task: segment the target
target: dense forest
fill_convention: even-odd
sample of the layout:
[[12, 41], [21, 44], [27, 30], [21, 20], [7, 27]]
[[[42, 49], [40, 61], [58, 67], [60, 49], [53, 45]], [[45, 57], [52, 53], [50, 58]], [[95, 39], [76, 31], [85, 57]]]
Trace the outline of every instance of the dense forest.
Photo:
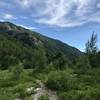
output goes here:
[[[0, 26], [0, 100], [34, 100], [34, 96], [36, 92], [35, 90], [40, 87], [38, 80], [42, 82], [45, 86], [47, 90], [53, 91], [56, 95], [58, 100], [100, 100], [100, 52], [98, 47], [97, 46], [97, 34], [93, 33], [91, 37], [87, 42], [85, 46], [85, 52], [82, 52], [75, 48], [61, 42], [60, 41], [48, 38], [37, 33], [33, 33], [30, 31], [10, 23], [1, 23]], [[38, 100], [51, 100], [50, 97], [51, 96], [47, 93], [39, 96]], [[28, 90], [26, 89], [31, 89], [32, 90]]]

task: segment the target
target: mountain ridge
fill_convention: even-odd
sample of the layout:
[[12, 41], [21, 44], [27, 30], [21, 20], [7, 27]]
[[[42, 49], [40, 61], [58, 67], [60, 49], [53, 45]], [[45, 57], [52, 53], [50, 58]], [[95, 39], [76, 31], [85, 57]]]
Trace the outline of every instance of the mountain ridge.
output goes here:
[[73, 58], [75, 57], [73, 56], [78, 57], [83, 53], [81, 51], [76, 48], [71, 46], [67, 44], [62, 42], [62, 41], [50, 38], [41, 34], [37, 32], [32, 31], [28, 29], [26, 29], [22, 27], [9, 22], [0, 22], [0, 33], [3, 33], [9, 36], [14, 38], [18, 41], [20, 41], [31, 46], [37, 45], [35, 46], [37, 46], [41, 45], [45, 48], [48, 53], [53, 55], [54, 54], [60, 52], [64, 54], [69, 58], [73, 57], [71, 58]]

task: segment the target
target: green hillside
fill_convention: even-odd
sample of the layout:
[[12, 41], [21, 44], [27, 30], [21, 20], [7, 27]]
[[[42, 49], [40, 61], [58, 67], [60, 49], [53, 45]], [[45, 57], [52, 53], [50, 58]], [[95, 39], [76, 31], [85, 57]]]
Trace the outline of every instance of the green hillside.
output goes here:
[[[0, 25], [0, 51], [1, 55], [0, 57], [1, 67], [3, 66], [2, 70], [13, 64], [15, 64], [19, 62], [22, 62], [24, 64], [25, 68], [33, 68], [34, 66], [35, 57], [34, 56], [34, 51], [35, 49], [38, 50], [41, 48], [43, 48], [43, 50], [46, 54], [47, 60], [48, 60], [57, 55], [60, 53], [62, 54], [72, 62], [76, 60], [75, 59], [81, 55], [82, 55], [82, 52], [81, 52], [77, 49], [66, 44], [61, 42], [62, 41], [52, 39], [35, 32], [28, 30], [19, 26], [17, 26], [11, 23], [7, 22], [1, 22]], [[6, 64], [5, 62], [6, 59]], [[49, 61], [48, 63], [50, 63]]]
[[16, 38], [16, 40], [19, 40], [25, 44], [27, 44], [31, 46], [36, 45], [43, 45], [47, 51], [48, 52], [52, 53], [53, 54], [58, 52], [62, 52], [63, 53], [68, 57], [73, 56], [71, 57], [80, 56], [81, 52], [77, 49], [66, 44], [61, 42], [62, 41], [55, 40], [42, 35], [36, 32], [31, 31], [26, 29], [19, 26], [17, 26], [11, 23], [7, 22], [2, 23], [1, 21], [0, 26], [0, 31], [3, 32], [3, 33], [8, 35], [14, 38]]

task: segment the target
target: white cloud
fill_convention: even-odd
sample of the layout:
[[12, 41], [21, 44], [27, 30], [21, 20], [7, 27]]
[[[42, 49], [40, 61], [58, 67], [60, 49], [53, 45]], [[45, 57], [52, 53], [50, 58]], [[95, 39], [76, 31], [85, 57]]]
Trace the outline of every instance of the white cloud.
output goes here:
[[35, 21], [38, 23], [42, 23], [50, 25], [55, 25], [61, 27], [72, 27], [82, 25], [89, 22], [100, 22], [100, 1], [96, 0], [17, 0], [21, 6], [22, 7], [25, 9], [27, 9], [30, 13], [32, 15], [37, 16], [38, 14], [39, 18], [38, 16]]
[[25, 28], [25, 29], [34, 30], [38, 29], [39, 28], [28, 26], [26, 26], [21, 24], [17, 24], [17, 25]]
[[100, 3], [98, 3], [97, 6], [97, 8], [100, 8]]
[[27, 20], [29, 18], [25, 16], [21, 16], [18, 18]]
[[16, 17], [10, 14], [6, 14], [8, 13], [4, 14], [2, 15], [4, 16], [2, 16], [4, 20], [9, 20], [16, 19]]
[[2, 19], [0, 19], [0, 22], [4, 22], [4, 20]]
[[18, 3], [23, 7], [29, 7], [30, 5], [30, 0], [16, 0], [17, 4]]

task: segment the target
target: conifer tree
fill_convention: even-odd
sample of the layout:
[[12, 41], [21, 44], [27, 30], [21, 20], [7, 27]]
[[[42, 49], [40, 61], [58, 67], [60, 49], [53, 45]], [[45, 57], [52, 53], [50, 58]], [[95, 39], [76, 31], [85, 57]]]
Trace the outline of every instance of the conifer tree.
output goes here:
[[86, 56], [87, 55], [91, 66], [93, 67], [97, 67], [97, 60], [96, 62], [97, 58], [96, 60], [97, 55], [96, 57], [98, 50], [96, 42], [97, 44], [97, 34], [95, 34], [94, 31], [91, 37], [89, 41], [88, 39], [88, 42], [86, 44], [86, 50], [85, 48], [86, 52]]

